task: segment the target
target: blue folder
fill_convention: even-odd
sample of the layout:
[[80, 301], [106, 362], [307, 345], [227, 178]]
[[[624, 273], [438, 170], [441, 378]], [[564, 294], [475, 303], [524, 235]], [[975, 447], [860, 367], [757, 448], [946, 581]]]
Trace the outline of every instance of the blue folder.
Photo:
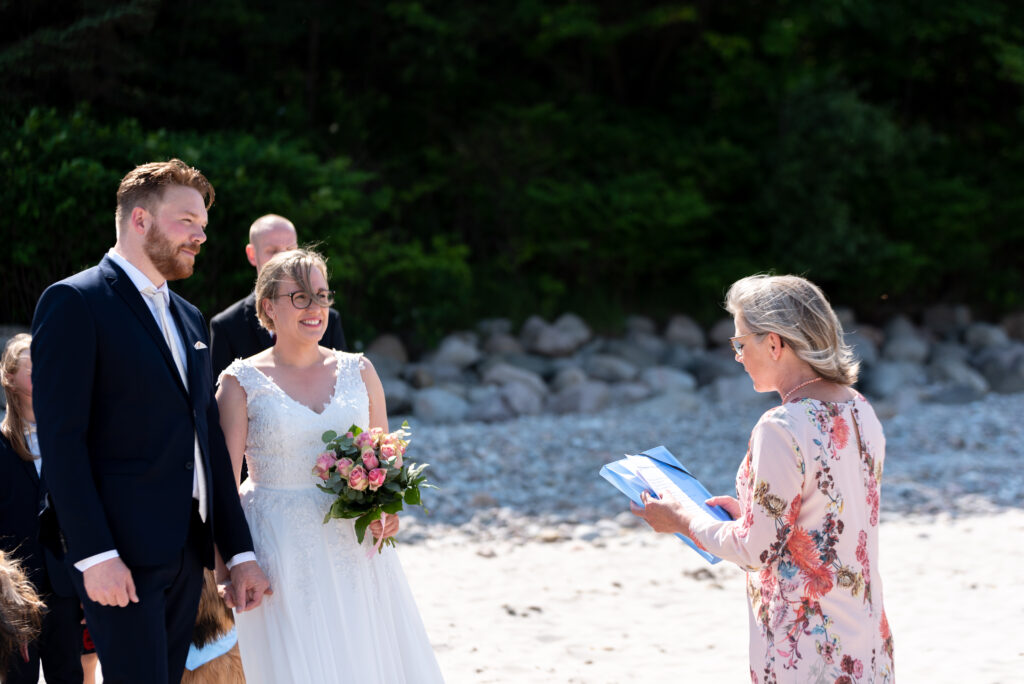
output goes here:
[[[703, 502], [712, 496], [705, 487], [662, 445], [636, 455], [647, 457], [674, 483], [688, 496], [713, 517], [719, 520], [728, 521], [732, 519], [722, 508], [709, 506]], [[653, 493], [643, 480], [633, 474], [625, 465], [626, 458], [602, 466], [599, 474], [639, 506], [644, 506], [640, 494], [645, 491]], [[677, 534], [677, 536], [704, 558], [712, 564], [720, 562], [720, 558], [699, 548], [685, 535]]]

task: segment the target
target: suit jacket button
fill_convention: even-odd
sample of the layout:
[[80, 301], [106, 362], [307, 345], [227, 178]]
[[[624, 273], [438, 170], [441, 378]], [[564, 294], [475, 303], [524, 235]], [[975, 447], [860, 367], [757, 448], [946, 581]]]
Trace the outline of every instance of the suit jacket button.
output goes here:
[[194, 466], [194, 461], [191, 460], [185, 463], [185, 469], [188, 470], [193, 470]]

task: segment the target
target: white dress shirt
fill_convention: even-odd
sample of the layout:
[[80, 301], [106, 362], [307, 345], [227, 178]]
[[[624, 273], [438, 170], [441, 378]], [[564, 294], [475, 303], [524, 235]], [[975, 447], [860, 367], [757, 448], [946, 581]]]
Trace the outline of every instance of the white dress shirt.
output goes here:
[[[170, 296], [166, 281], [158, 287], [139, 269], [112, 248], [107, 254], [117, 265], [123, 269], [138, 291], [151, 287], [158, 292], [163, 293], [169, 303]], [[171, 338], [177, 346], [180, 358], [187, 374], [187, 357], [185, 344], [174, 320], [169, 314], [166, 318]], [[116, 548], [81, 560], [74, 564], [77, 569], [83, 572], [90, 567], [102, 562], [120, 556]], [[226, 564], [229, 569], [239, 563], [256, 559], [254, 552], [243, 552], [232, 557]], [[199, 479], [202, 462], [199, 452], [197, 439], [197, 457], [200, 467], [193, 470], [193, 498], [199, 498]], [[142, 296], [158, 327], [163, 328], [155, 305], [150, 297]]]

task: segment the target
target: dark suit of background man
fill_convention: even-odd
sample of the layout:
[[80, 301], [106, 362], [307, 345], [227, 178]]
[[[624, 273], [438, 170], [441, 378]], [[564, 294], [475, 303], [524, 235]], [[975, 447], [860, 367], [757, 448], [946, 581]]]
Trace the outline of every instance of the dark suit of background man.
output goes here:
[[44, 473], [66, 540], [67, 554], [77, 571], [72, 574], [102, 666], [105, 683], [158, 684], [180, 681], [203, 581], [202, 566], [213, 567], [214, 542], [231, 569], [232, 595], [245, 609], [257, 606], [269, 586], [255, 559], [252, 542], [236, 490], [214, 396], [206, 327], [199, 310], [168, 289], [165, 282], [190, 276], [203, 241], [214, 190], [201, 173], [178, 160], [140, 165], [123, 178], [117, 193], [117, 242], [98, 265], [48, 287], [40, 299], [34, 316], [32, 346], [34, 401]]
[[[251, 293], [211, 319], [211, 351], [214, 379], [236, 358], [247, 358], [274, 345], [272, 335], [259, 324], [256, 315], [254, 294]], [[266, 262], [277, 253], [297, 249], [297, 232], [292, 222], [281, 216], [270, 214], [258, 218], [250, 228], [246, 254], [250, 264], [254, 266], [258, 274]], [[328, 324], [321, 343], [324, 347], [345, 351], [345, 341], [338, 311], [332, 308], [329, 312]]]
[[68, 570], [63, 563], [61, 550], [45, 544], [45, 527], [53, 527], [52, 539], [59, 537], [52, 508], [47, 501], [45, 487], [37, 470], [36, 461], [23, 460], [7, 437], [0, 434], [0, 549], [21, 561], [30, 581], [45, 601], [47, 609], [41, 636], [28, 646], [29, 662], [24, 662], [19, 654], [12, 658], [10, 670], [3, 681], [9, 684], [36, 684], [39, 680], [40, 662], [47, 682], [51, 684], [83, 682], [83, 672], [80, 658], [82, 641], [79, 620], [79, 600], [72, 585]]

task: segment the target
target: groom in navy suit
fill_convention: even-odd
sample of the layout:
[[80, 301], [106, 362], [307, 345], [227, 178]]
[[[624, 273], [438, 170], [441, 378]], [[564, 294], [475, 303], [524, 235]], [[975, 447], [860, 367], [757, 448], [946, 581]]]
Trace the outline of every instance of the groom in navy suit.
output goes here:
[[177, 159], [138, 166], [123, 178], [117, 193], [117, 242], [98, 265], [50, 286], [41, 297], [34, 316], [32, 349], [34, 397], [43, 470], [66, 541], [68, 559], [78, 571], [72, 573], [102, 665], [105, 683], [180, 682], [203, 581], [201, 568], [213, 566], [214, 546], [229, 563], [232, 598], [241, 611], [257, 606], [270, 587], [257, 562], [233, 478], [214, 396], [206, 323], [197, 309], [167, 288], [167, 281], [190, 277], [203, 241], [214, 189], [200, 172]]

